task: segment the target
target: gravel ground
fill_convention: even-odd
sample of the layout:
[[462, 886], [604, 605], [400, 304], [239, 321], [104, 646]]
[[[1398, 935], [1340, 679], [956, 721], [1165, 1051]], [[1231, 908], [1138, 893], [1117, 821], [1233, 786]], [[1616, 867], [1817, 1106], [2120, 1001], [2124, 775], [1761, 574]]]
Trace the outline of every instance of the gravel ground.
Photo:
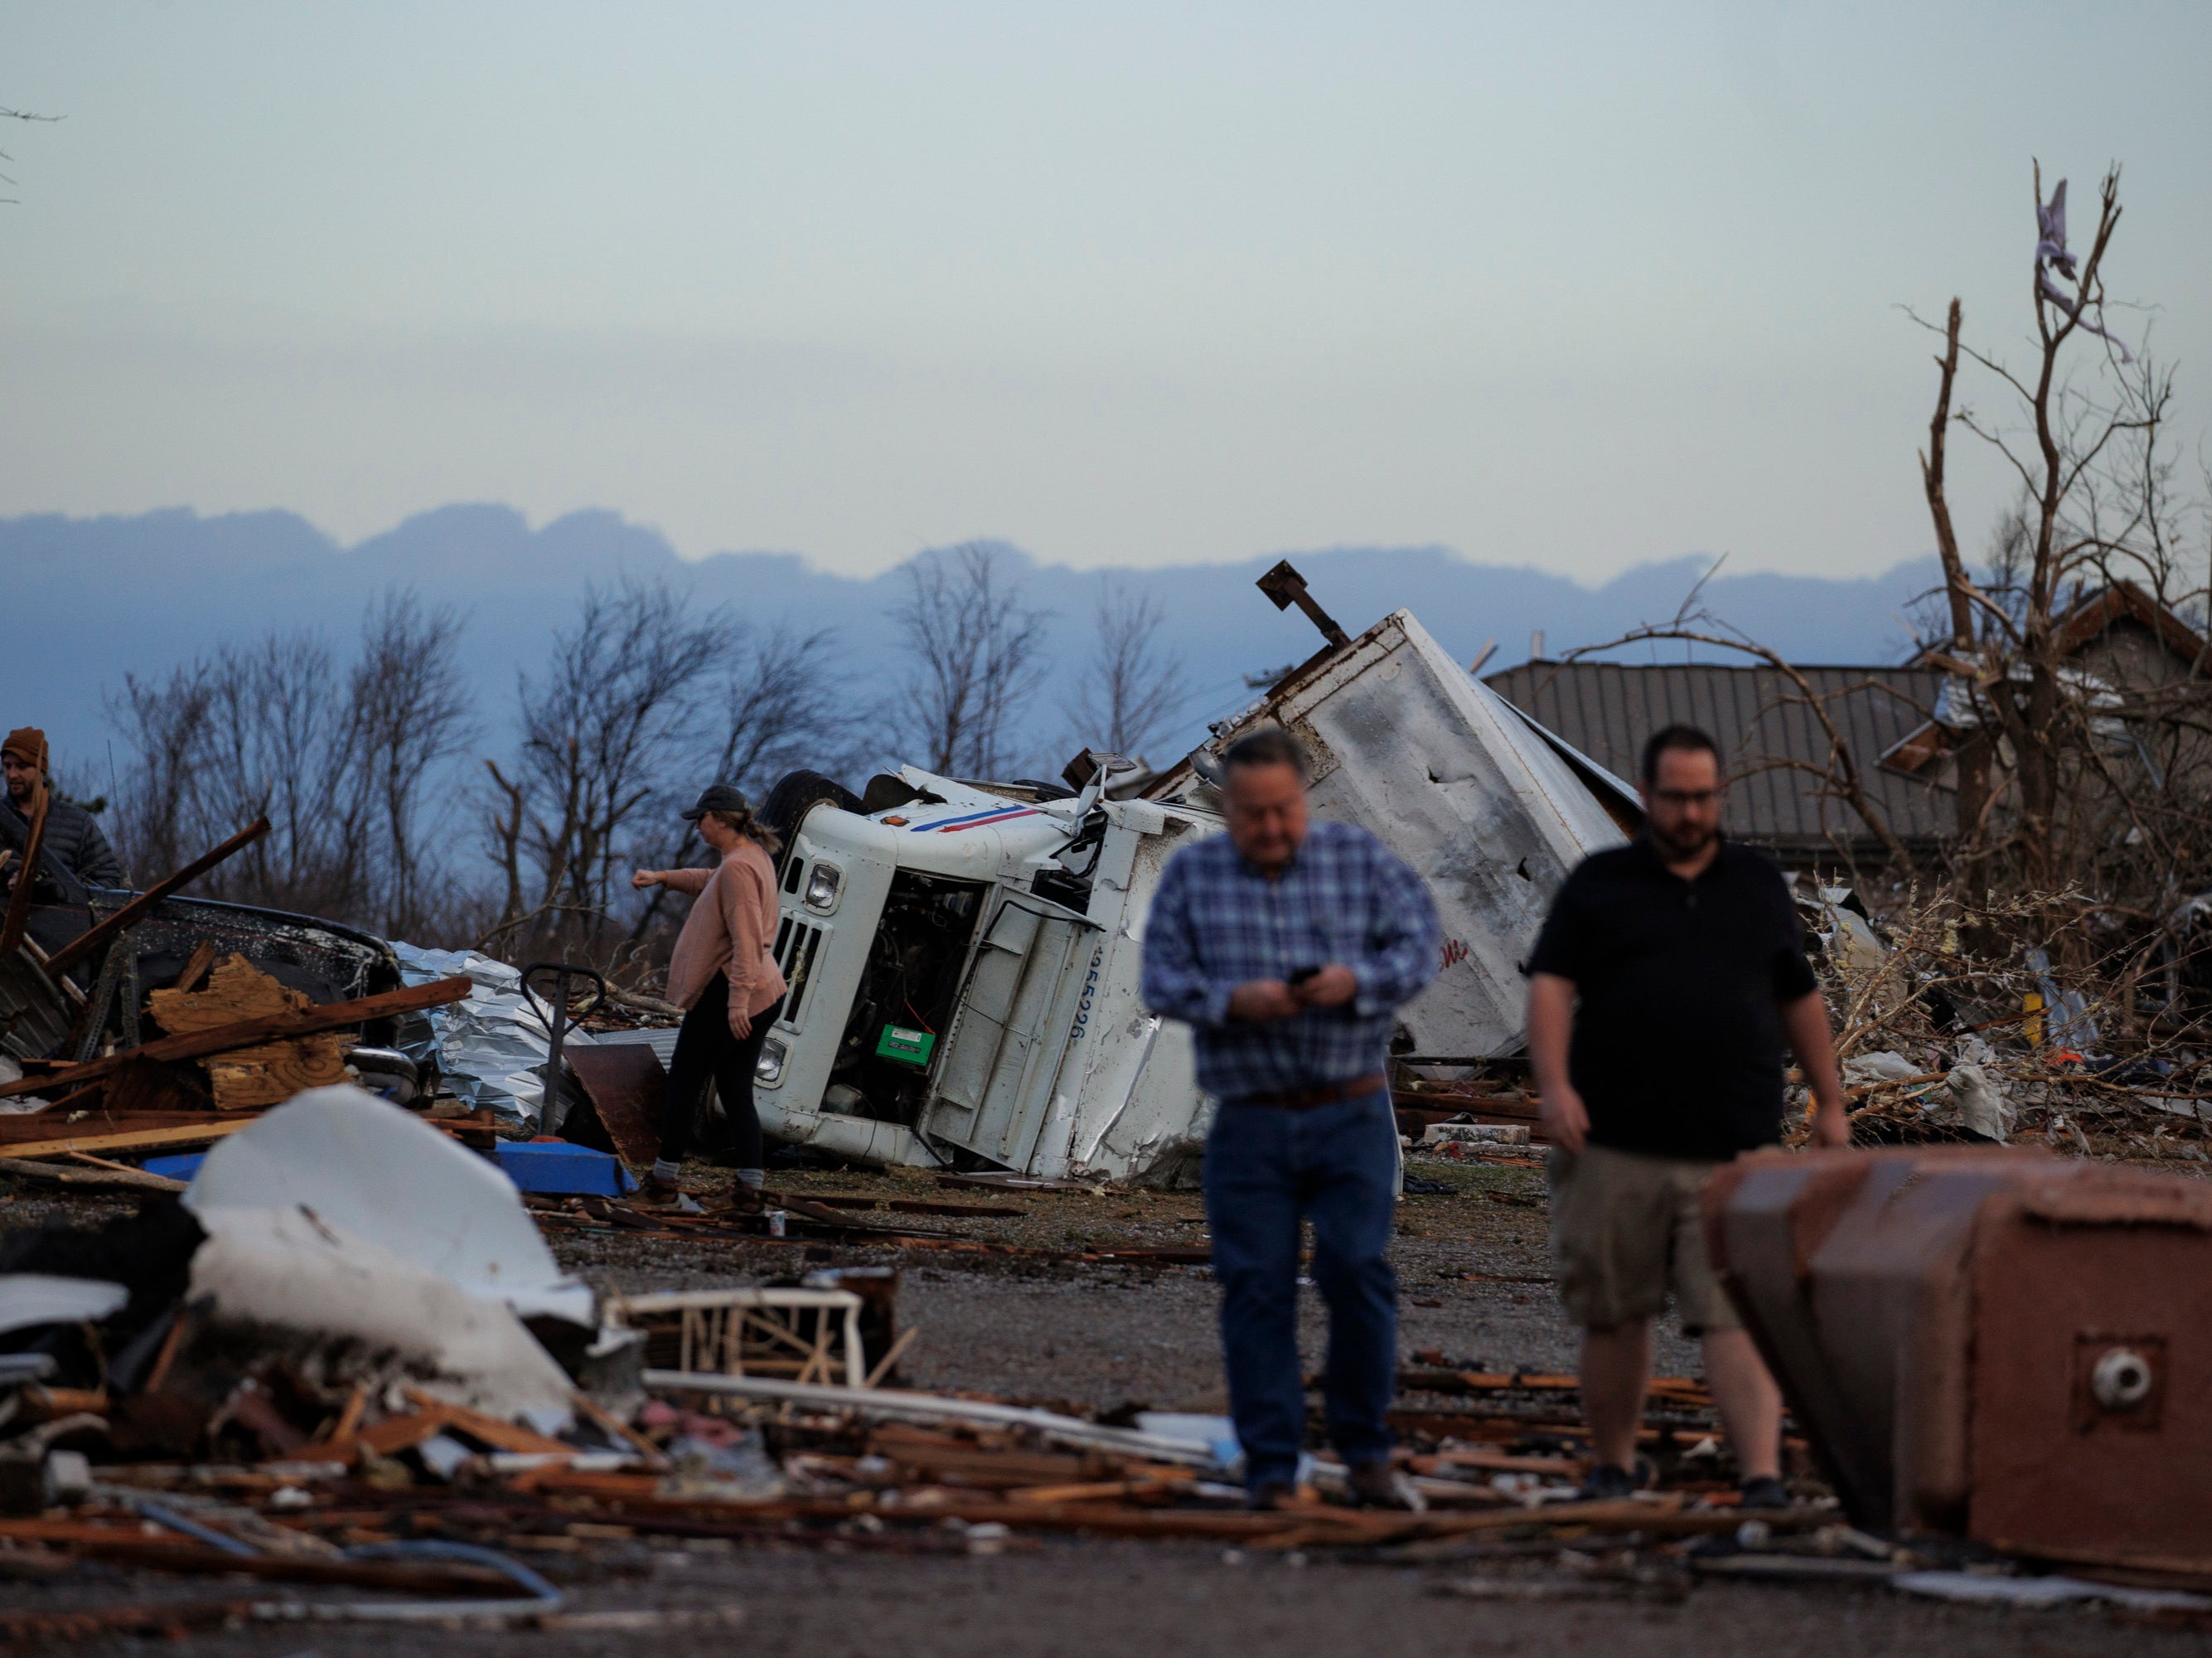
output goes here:
[[[1214, 1288], [1207, 1270], [830, 1247], [714, 1243], [682, 1244], [574, 1234], [555, 1241], [562, 1265], [607, 1289], [635, 1290], [756, 1280], [827, 1265], [894, 1262], [902, 1267], [900, 1322], [920, 1329], [904, 1369], [910, 1386], [965, 1389], [1109, 1408], [1136, 1401], [1161, 1408], [1224, 1408]], [[1504, 1368], [1572, 1369], [1577, 1343], [1549, 1286], [1543, 1175], [1534, 1167], [1415, 1161], [1411, 1173], [1453, 1185], [1452, 1194], [1410, 1196], [1401, 1203], [1393, 1258], [1401, 1284], [1401, 1352], [1443, 1351], [1451, 1361]], [[927, 1173], [779, 1173], [772, 1184], [783, 1192], [902, 1197], [1000, 1204], [1024, 1210], [1020, 1219], [872, 1216], [987, 1241], [1050, 1250], [1107, 1246], [1201, 1246], [1206, 1239], [1202, 1199], [1195, 1193], [997, 1193], [940, 1186]], [[1695, 1374], [1697, 1349], [1669, 1325], [1661, 1331], [1657, 1367], [1668, 1374]], [[1327, 1320], [1316, 1293], [1304, 1296], [1302, 1339], [1310, 1367], [1320, 1365]]]
[[[2154, 1657], [2203, 1649], [2202, 1637], [2124, 1625], [2091, 1608], [2023, 1612], [1913, 1601], [1884, 1589], [1698, 1585], [1679, 1603], [1478, 1604], [1440, 1591], [1470, 1568], [1372, 1566], [1175, 1545], [1021, 1539], [1001, 1557], [626, 1545], [554, 1565], [580, 1608], [742, 1606], [739, 1631], [611, 1634], [253, 1626], [177, 1643], [188, 1649], [284, 1658], [380, 1658], [393, 1652], [580, 1654], [726, 1652], [739, 1647], [828, 1658], [999, 1654], [1074, 1658], [1250, 1651], [1322, 1655], [1389, 1647], [1404, 1655], [1580, 1654], [1601, 1644], [1711, 1658], [1917, 1653]], [[1204, 1268], [1133, 1266], [883, 1248], [660, 1240], [568, 1233], [554, 1238], [564, 1265], [609, 1289], [750, 1283], [830, 1265], [895, 1263], [903, 1270], [899, 1317], [921, 1331], [905, 1370], [908, 1384], [1082, 1405], [1221, 1408], [1214, 1290]], [[1416, 1163], [1410, 1173], [1452, 1183], [1452, 1194], [1407, 1198], [1393, 1253], [1403, 1294], [1401, 1349], [1502, 1368], [1571, 1368], [1575, 1342], [1546, 1283], [1542, 1176], [1531, 1167]], [[897, 1217], [900, 1224], [1036, 1249], [1200, 1243], [1206, 1228], [1196, 1194], [992, 1193], [939, 1188], [927, 1175], [811, 1172], [776, 1175], [782, 1190], [1001, 1203], [1024, 1211], [1013, 1219]], [[0, 1610], [258, 1596], [268, 1591], [96, 1568], [51, 1583], [0, 1582]], [[22, 1196], [0, 1204], [0, 1228], [124, 1212], [122, 1205]], [[1669, 1326], [1660, 1340], [1660, 1369], [1696, 1375], [1695, 1349]], [[1310, 1296], [1304, 1329], [1309, 1362], [1318, 1364], [1326, 1326]], [[144, 1643], [110, 1637], [76, 1644], [88, 1654], [144, 1650]]]
[[[1330, 1655], [1382, 1650], [1406, 1658], [1586, 1655], [1601, 1649], [1671, 1658], [1876, 1658], [1922, 1651], [1959, 1658], [2172, 1658], [2204, 1650], [2202, 1635], [2130, 1626], [2082, 1607], [2031, 1612], [1931, 1604], [1877, 1588], [1698, 1585], [1674, 1604], [1472, 1602], [1448, 1592], [1462, 1572], [1273, 1558], [1183, 1545], [1057, 1542], [998, 1557], [905, 1557], [752, 1550], [632, 1549], [601, 1582], [570, 1590], [572, 1609], [740, 1609], [736, 1630], [607, 1633], [468, 1631], [358, 1625], [256, 1624], [164, 1643], [107, 1637], [70, 1644], [76, 1653], [206, 1652], [253, 1658], [382, 1658], [402, 1652], [568, 1658], [649, 1652], [669, 1658], [752, 1651], [811, 1658], [1219, 1658], [1223, 1653]], [[259, 1596], [251, 1586], [187, 1585], [148, 1574], [105, 1574], [98, 1594], [85, 1582], [0, 1591], [4, 1608]]]

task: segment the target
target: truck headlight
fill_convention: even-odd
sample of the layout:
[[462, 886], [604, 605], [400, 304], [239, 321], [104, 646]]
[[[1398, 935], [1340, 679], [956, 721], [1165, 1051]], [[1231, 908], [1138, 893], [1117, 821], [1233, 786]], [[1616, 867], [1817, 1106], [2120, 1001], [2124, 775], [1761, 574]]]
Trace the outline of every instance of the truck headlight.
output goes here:
[[811, 873], [805, 891], [804, 900], [807, 907], [823, 913], [834, 909], [842, 888], [842, 870], [825, 862], [817, 862]]
[[781, 1040], [772, 1037], [764, 1040], [756, 1065], [755, 1080], [759, 1084], [773, 1088], [780, 1085], [788, 1056], [787, 1045]]

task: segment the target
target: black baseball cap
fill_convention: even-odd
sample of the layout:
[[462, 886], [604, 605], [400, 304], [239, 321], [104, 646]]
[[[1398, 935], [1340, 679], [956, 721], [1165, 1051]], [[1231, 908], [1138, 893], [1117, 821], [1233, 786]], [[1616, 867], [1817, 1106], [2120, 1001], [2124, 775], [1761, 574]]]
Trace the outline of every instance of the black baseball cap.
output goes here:
[[710, 785], [702, 792], [695, 806], [680, 814], [684, 820], [695, 822], [709, 812], [743, 812], [750, 809], [750, 804], [744, 795], [732, 784], [719, 783]]

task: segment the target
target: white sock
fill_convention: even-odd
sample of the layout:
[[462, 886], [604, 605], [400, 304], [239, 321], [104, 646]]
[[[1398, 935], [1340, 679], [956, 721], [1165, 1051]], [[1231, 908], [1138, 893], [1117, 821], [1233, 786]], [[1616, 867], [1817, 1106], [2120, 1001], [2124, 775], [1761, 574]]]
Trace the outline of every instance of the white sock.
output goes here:
[[672, 1185], [676, 1183], [680, 1173], [681, 1165], [679, 1161], [659, 1159], [653, 1165], [652, 1173], [653, 1178], [663, 1184]]
[[757, 1168], [742, 1168], [737, 1171], [737, 1179], [741, 1185], [751, 1190], [759, 1191], [764, 1187], [764, 1169]]

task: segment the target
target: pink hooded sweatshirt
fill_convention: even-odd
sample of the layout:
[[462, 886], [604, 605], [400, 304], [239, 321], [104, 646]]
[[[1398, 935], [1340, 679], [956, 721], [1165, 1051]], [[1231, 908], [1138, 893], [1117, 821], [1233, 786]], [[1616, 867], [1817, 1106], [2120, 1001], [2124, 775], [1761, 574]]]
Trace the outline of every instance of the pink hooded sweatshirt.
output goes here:
[[787, 985], [771, 953], [778, 909], [774, 868], [767, 852], [758, 843], [747, 837], [713, 869], [690, 869], [665, 872], [665, 885], [696, 897], [675, 946], [668, 976], [669, 999], [689, 1012], [718, 971], [727, 975], [730, 1011], [752, 1018], [784, 995]]

